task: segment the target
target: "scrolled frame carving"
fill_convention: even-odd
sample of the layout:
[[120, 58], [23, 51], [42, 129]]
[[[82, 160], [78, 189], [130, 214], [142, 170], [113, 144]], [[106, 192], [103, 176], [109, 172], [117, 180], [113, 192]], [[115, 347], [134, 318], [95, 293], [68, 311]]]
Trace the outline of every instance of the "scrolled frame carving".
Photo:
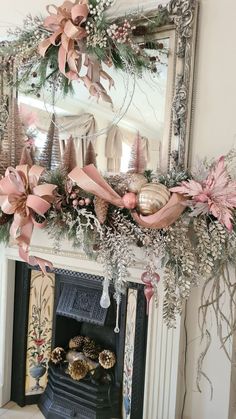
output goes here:
[[176, 53], [177, 59], [176, 72], [175, 89], [172, 107], [173, 115], [173, 134], [178, 140], [178, 150], [173, 150], [170, 143], [170, 157], [175, 153], [174, 164], [179, 167], [187, 167], [188, 161], [189, 142], [192, 112], [193, 71], [194, 67], [196, 32], [198, 8], [198, 0], [171, 0], [166, 7], [170, 17], [175, 26], [177, 35], [177, 48]]

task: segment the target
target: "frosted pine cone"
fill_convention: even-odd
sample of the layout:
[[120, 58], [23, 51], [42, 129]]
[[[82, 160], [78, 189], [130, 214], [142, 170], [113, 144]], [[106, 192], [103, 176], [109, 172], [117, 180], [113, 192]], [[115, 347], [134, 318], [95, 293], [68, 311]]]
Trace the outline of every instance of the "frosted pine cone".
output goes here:
[[50, 355], [50, 359], [54, 364], [58, 364], [63, 361], [64, 361], [65, 357], [65, 353], [64, 349], [60, 347], [56, 347], [51, 353]]
[[74, 338], [70, 339], [69, 344], [69, 348], [71, 349], [75, 349], [79, 350], [82, 349], [82, 348], [84, 344], [84, 337], [82, 336], [75, 336]]
[[94, 207], [96, 215], [101, 225], [102, 224], [105, 222], [107, 215], [109, 205], [107, 201], [106, 201], [101, 198], [97, 197], [95, 197], [94, 200]]
[[116, 357], [114, 353], [112, 351], [108, 350], [103, 350], [99, 355], [99, 362], [101, 366], [105, 369], [109, 369], [113, 367], [115, 365], [116, 361]]
[[89, 370], [89, 367], [86, 361], [77, 359], [79, 360], [75, 360], [72, 364], [69, 364], [68, 371], [71, 378], [78, 381], [84, 378], [87, 374]]

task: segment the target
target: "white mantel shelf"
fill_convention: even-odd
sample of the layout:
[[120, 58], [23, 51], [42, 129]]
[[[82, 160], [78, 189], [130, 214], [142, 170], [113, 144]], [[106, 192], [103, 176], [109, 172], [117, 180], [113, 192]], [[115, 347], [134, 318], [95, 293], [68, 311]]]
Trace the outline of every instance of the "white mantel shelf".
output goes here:
[[[160, 280], [159, 289], [159, 304], [158, 308], [152, 301], [150, 307], [147, 346], [146, 371], [144, 398], [144, 408], [143, 419], [176, 419], [176, 405], [178, 372], [180, 337], [180, 319], [175, 330], [168, 330], [163, 322], [162, 315], [163, 288]], [[16, 246], [10, 246], [6, 247], [1, 244], [0, 247], [0, 407], [10, 400], [11, 372], [12, 342], [14, 295], [15, 271], [15, 261], [20, 260]], [[89, 260], [83, 252], [73, 249], [69, 242], [62, 241], [60, 251], [55, 254], [52, 243], [46, 233], [38, 230], [32, 238], [31, 249], [31, 254], [38, 256], [51, 261], [56, 268], [88, 273], [95, 275], [103, 275], [103, 271], [102, 267], [98, 262]], [[137, 252], [137, 260], [134, 267], [130, 269], [130, 277], [127, 279], [132, 282], [140, 282], [140, 278], [144, 268], [144, 264]]]

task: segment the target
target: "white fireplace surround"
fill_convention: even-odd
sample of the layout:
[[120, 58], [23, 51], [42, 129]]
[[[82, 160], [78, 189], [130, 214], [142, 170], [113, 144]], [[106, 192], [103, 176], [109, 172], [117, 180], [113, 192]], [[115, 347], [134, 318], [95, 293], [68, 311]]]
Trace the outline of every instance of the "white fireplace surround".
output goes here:
[[[152, 301], [150, 307], [147, 346], [146, 371], [144, 397], [144, 408], [143, 419], [175, 419], [176, 415], [177, 386], [178, 376], [179, 351], [180, 341], [180, 323], [178, 323], [175, 330], [168, 330], [163, 322], [162, 315], [162, 299], [163, 292], [160, 280], [159, 287], [159, 306], [157, 307]], [[15, 261], [19, 260], [18, 249], [13, 246], [6, 247], [1, 244], [0, 247], [0, 406], [2, 406], [10, 400], [11, 388], [12, 337], [13, 328], [14, 289], [15, 275]], [[95, 275], [103, 275], [101, 264], [88, 260], [84, 253], [72, 249], [68, 242], [62, 242], [60, 251], [55, 255], [52, 244], [45, 232], [37, 232], [33, 238], [31, 248], [31, 253], [38, 256], [52, 261], [55, 267], [80, 272], [89, 273]], [[131, 270], [129, 280], [133, 282], [139, 282], [143, 270], [142, 261], [137, 258], [137, 261]], [[41, 247], [37, 243], [42, 243]]]

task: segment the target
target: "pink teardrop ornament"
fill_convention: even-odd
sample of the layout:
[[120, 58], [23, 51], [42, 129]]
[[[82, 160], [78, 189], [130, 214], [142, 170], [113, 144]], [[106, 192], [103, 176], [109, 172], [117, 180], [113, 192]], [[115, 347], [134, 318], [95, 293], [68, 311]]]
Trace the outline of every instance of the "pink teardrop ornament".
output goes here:
[[149, 305], [152, 298], [154, 294], [154, 289], [153, 287], [149, 285], [150, 286], [145, 286], [144, 289], [144, 293], [146, 300], [147, 304], [146, 311], [147, 316], [149, 313]]

